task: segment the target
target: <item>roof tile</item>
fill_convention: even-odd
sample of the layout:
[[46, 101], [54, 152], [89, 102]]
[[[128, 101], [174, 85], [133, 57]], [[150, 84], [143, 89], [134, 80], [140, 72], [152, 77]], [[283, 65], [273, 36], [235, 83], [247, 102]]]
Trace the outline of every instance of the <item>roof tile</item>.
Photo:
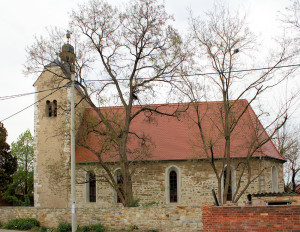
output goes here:
[[[184, 112], [180, 113], [178, 117], [171, 117], [155, 114], [150, 117], [150, 113], [145, 111], [141, 113], [131, 121], [130, 131], [140, 136], [144, 135], [153, 142], [148, 155], [142, 156], [138, 149], [136, 137], [132, 133], [129, 137], [128, 148], [131, 151], [128, 154], [130, 160], [171, 160], [198, 159], [209, 158], [205, 155], [205, 151], [200, 139], [199, 129], [193, 121], [197, 119], [196, 111], [192, 104], [184, 103], [178, 104], [156, 105], [150, 105], [149, 107], [157, 107], [164, 112], [171, 113], [179, 109], [188, 109]], [[246, 157], [249, 148], [255, 139], [263, 140], [268, 138], [267, 134], [257, 118], [250, 105], [247, 110], [240, 120], [233, 132], [231, 138], [231, 157], [237, 158]], [[223, 112], [222, 102], [200, 102], [198, 111], [207, 143], [211, 143], [213, 152], [215, 158], [224, 158], [224, 140], [221, 116]], [[87, 145], [98, 152], [105, 146], [100, 146], [99, 142], [105, 145], [110, 143], [95, 133], [90, 133], [86, 136], [82, 135], [86, 133], [86, 128], [91, 124], [99, 124], [99, 118], [96, 113], [92, 108], [87, 108], [82, 125], [79, 131], [77, 141], [82, 144]], [[270, 140], [254, 153], [254, 156], [266, 156], [281, 160], [285, 160], [275, 147], [272, 141]], [[84, 147], [77, 144], [76, 149], [76, 162], [95, 162], [99, 160], [92, 151]], [[123, 107], [104, 107], [99, 109], [112, 120], [118, 122], [122, 122], [125, 114]], [[233, 109], [234, 113], [230, 120], [236, 120], [238, 116], [248, 103], [246, 100], [238, 100]], [[114, 161], [118, 161], [118, 156], [112, 152], [104, 151], [102, 157], [104, 162]], [[133, 112], [137, 112], [142, 106], [133, 106]], [[96, 126], [100, 128], [102, 124]]]

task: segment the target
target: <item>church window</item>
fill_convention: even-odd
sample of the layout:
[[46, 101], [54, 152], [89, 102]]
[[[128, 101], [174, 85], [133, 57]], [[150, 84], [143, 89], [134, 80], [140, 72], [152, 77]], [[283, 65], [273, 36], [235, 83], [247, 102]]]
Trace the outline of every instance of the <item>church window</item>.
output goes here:
[[87, 176], [86, 187], [87, 202], [96, 202], [96, 177], [94, 173], [92, 172], [87, 172]]
[[272, 176], [272, 192], [273, 192], [277, 193], [278, 191], [278, 174], [276, 166], [274, 166], [271, 168]]
[[175, 203], [180, 202], [180, 182], [181, 184], [180, 177], [180, 169], [176, 166], [172, 166], [166, 169], [166, 199], [167, 203]]
[[175, 171], [171, 171], [169, 175], [169, 180], [170, 184], [169, 182], [170, 190], [170, 202], [177, 202], [177, 175]]

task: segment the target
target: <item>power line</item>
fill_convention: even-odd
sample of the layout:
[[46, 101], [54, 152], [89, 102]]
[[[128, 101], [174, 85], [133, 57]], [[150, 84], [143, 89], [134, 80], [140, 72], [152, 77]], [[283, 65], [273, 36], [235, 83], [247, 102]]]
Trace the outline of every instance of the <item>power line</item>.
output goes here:
[[[6, 100], [14, 98], [21, 97], [33, 94], [49, 91], [54, 90], [54, 91], [47, 95], [43, 98], [28, 106], [10, 116], [6, 118], [1, 121], [2, 122], [24, 111], [42, 100], [51, 95], [61, 88], [66, 87], [69, 83], [69, 82], [63, 86], [45, 90], [28, 93], [0, 97], [0, 100]], [[291, 67], [295, 67], [300, 66], [300, 64], [292, 64], [290, 65], [286, 65], [271, 67], [254, 68], [250, 69], [232, 70], [230, 72], [236, 73], [239, 72], [247, 72], [264, 70], [273, 69], [286, 68]], [[213, 75], [217, 75], [220, 73], [216, 72], [208, 72], [206, 73], [200, 73], [188, 74], [169, 76], [164, 76], [164, 78], [169, 77], [180, 77], [184, 76], [189, 77], [196, 76]], [[111, 81], [113, 80], [86, 80], [86, 82], [106, 82]], [[146, 78], [138, 78], [136, 79], [146, 80], [153, 79], [153, 77], [150, 77]], [[126, 78], [122, 78], [124, 79], [117, 79], [117, 81], [127, 81], [131, 79]], [[223, 73], [229, 73], [229, 71], [224, 71]]]
[[[293, 64], [289, 65], [286, 65], [270, 67], [254, 68], [249, 69], [233, 70], [230, 71], [232, 73], [246, 72], [257, 71], [265, 70], [276, 69], [292, 67], [296, 67], [300, 66], [300, 64]], [[189, 74], [175, 75], [169, 76], [167, 75], [160, 78], [178, 77], [183, 77], [181, 76], [188, 77], [198, 76], [213, 75], [218, 75], [221, 73], [215, 72], [209, 72], [205, 73], [199, 73]], [[114, 80], [85, 80], [85, 82], [109, 82]], [[155, 77], [148, 77], [144, 78], [141, 77], [136, 79], [143, 80], [150, 80], [154, 78]], [[117, 81], [127, 81], [131, 79], [126, 78], [119, 78], [121, 79], [117, 79]], [[229, 71], [225, 71], [224, 70], [223, 74], [229, 73]]]
[[[24, 111], [34, 105], [43, 100], [57, 91], [62, 88], [66, 87], [69, 83], [68, 81], [68, 83], [60, 87], [54, 88], [54, 91], [53, 91], [49, 94], [37, 101], [30, 105], [15, 113], [2, 120], [0, 120], [0, 122], [3, 122], [8, 119]], [[42, 92], [44, 92], [43, 90]]]
[[[254, 71], [267, 70], [273, 68], [279, 69], [280, 68], [295, 67], [300, 66], [300, 64], [294, 64], [290, 65], [280, 66], [273, 67], [253, 68], [252, 69], [232, 70], [230, 71], [235, 73], [240, 72], [247, 72]], [[54, 90], [61, 88], [62, 87], [55, 87], [57, 88], [53, 88], [39, 91], [21, 94], [13, 95], [6, 96], [0, 97], [0, 100], [7, 100], [15, 98], [21, 97], [44, 92]], [[178, 77], [185, 76], [189, 77], [196, 76], [213, 75], [217, 75], [220, 73], [214, 72], [206, 72], [208, 73], [204, 73], [186, 74], [170, 76], [163, 76], [166, 77]], [[85, 82], [108, 82], [113, 80], [85, 80]], [[153, 77], [150, 77], [146, 78], [138, 78], [136, 79], [146, 80], [153, 79]], [[126, 81], [131, 79], [125, 78], [116, 79], [119, 81]], [[226, 71], [222, 73], [226, 73], [230, 73], [227, 71]]]
[[61, 87], [55, 87], [57, 88], [53, 88], [39, 91], [27, 93], [12, 95], [0, 97], [0, 100], [7, 100], [20, 97], [26, 96], [38, 93], [40, 93], [48, 91], [55, 90]]

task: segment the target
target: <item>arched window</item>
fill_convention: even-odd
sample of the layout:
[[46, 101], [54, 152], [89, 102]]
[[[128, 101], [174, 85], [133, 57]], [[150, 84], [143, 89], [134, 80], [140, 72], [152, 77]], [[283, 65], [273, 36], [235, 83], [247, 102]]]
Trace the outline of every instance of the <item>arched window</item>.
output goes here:
[[87, 202], [96, 202], [96, 177], [94, 173], [92, 172], [87, 172], [86, 191], [87, 198]]
[[53, 116], [56, 117], [57, 115], [57, 102], [55, 99], [53, 102]]
[[169, 184], [170, 188], [169, 190], [170, 198], [170, 202], [177, 202], [177, 174], [174, 170], [170, 172], [169, 177]]
[[277, 193], [278, 191], [278, 173], [277, 168], [276, 166], [272, 166], [271, 170], [272, 176], [272, 192], [273, 192]]
[[176, 166], [172, 166], [166, 169], [166, 199], [167, 203], [175, 203], [180, 202], [180, 169]]
[[[115, 177], [118, 187], [118, 188], [122, 195], [123, 195], [123, 177], [121, 171], [121, 169], [117, 169], [115, 172]], [[117, 203], [121, 203], [121, 199], [119, 195], [117, 193]]]
[[53, 116], [52, 115], [52, 105], [50, 101], [48, 99], [46, 102], [46, 115], [49, 117]]
[[[227, 195], [227, 201], [231, 201], [233, 200], [233, 196], [235, 192], [236, 188], [236, 174], [235, 170], [231, 165], [231, 169], [229, 184]], [[225, 188], [226, 180], [225, 182], [227, 175], [227, 169], [225, 165], [224, 169], [224, 173], [222, 177], [221, 184], [221, 190], [222, 196]]]

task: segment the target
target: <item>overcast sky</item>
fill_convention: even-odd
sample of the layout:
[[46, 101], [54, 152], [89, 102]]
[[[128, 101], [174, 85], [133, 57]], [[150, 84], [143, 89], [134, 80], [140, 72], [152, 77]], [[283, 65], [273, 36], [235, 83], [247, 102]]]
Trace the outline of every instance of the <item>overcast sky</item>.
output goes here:
[[[78, 3], [83, 3], [87, 1], [83, 0], [16, 0], [7, 1], [1, 0], [0, 17], [0, 26], [1, 30], [0, 45], [0, 72], [1, 76], [0, 93], [0, 121], [10, 116], [28, 106], [34, 103], [34, 95], [6, 100], [2, 100], [1, 97], [19, 94], [34, 92], [33, 84], [35, 80], [34, 78], [25, 77], [22, 73], [23, 67], [26, 57], [25, 48], [33, 43], [34, 36], [45, 35], [45, 28], [51, 26], [56, 26], [68, 29], [68, 12], [77, 7]], [[279, 33], [279, 29], [278, 14], [291, 2], [286, 0], [231, 0], [226, 2], [232, 8], [248, 13], [248, 20], [251, 28], [255, 33], [259, 35], [261, 40], [267, 42], [274, 36]], [[195, 15], [199, 15], [211, 8], [214, 2], [210, 0], [165, 0], [167, 11], [175, 17], [176, 24], [182, 32], [187, 29], [188, 8], [192, 9]], [[21, 133], [29, 128], [33, 134], [33, 106], [26, 110], [4, 121], [4, 125], [8, 132], [8, 143], [14, 142]], [[112, 1], [107, 1], [115, 4], [119, 2], [126, 2], [126, 0]]]

